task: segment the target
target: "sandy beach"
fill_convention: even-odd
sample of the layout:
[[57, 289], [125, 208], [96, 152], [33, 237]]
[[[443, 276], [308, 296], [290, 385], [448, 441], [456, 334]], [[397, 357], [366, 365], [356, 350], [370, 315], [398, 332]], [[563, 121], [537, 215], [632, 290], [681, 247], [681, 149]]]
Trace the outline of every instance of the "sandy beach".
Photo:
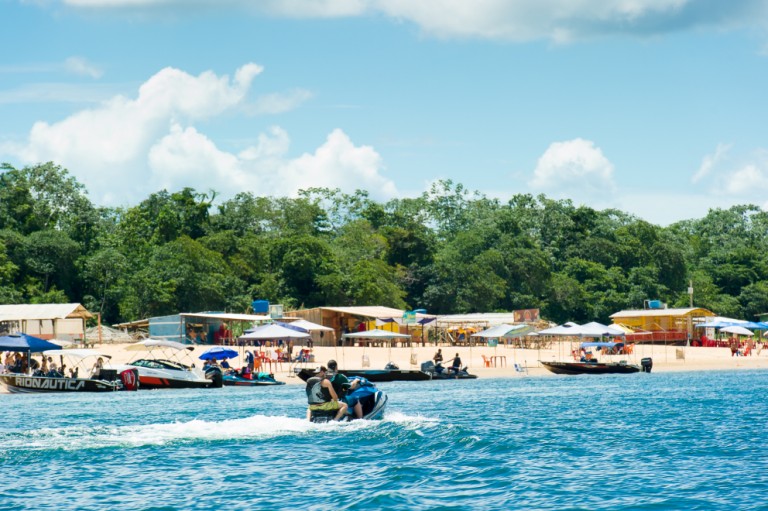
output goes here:
[[[636, 345], [632, 355], [600, 355], [599, 359], [605, 361], [621, 361], [639, 364], [643, 357], [653, 358], [653, 372], [738, 370], [749, 369], [768, 369], [768, 349], [764, 354], [756, 349], [751, 356], [731, 356], [730, 348], [681, 347], [650, 345]], [[513, 378], [529, 376], [555, 376], [540, 365], [539, 361], [566, 360], [570, 351], [570, 343], [554, 344], [552, 349], [533, 350], [500, 346], [495, 348], [484, 346], [469, 347], [441, 346], [444, 358], [449, 361], [457, 352], [470, 372], [481, 378]], [[432, 346], [420, 347], [313, 347], [314, 362], [298, 364], [298, 367], [315, 367], [326, 363], [330, 359], [336, 359], [340, 368], [357, 369], [364, 367], [364, 358], [368, 359], [370, 368], [383, 368], [390, 360], [403, 369], [415, 369], [424, 361], [431, 360], [437, 348]], [[111, 357], [111, 364], [121, 364], [146, 355], [143, 351], [126, 350], [127, 344], [101, 344], [93, 348]], [[294, 374], [295, 363], [282, 363], [270, 368], [276, 378], [289, 384], [303, 384]], [[197, 346], [189, 353], [190, 359], [186, 362], [202, 364], [197, 357], [211, 346]], [[230, 361], [234, 367], [244, 364], [242, 356]], [[491, 367], [486, 367], [483, 356], [491, 361]], [[236, 348], [243, 353], [250, 348]], [[516, 371], [515, 365], [525, 370]], [[411, 364], [412, 359], [419, 364]]]

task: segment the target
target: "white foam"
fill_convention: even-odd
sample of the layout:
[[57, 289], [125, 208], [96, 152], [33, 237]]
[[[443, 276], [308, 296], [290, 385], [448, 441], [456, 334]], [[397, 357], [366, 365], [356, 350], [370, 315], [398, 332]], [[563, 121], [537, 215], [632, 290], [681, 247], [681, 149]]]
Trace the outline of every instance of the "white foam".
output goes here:
[[335, 422], [316, 424], [296, 417], [255, 415], [250, 417], [213, 421], [196, 419], [184, 422], [160, 423], [141, 425], [47, 428], [31, 431], [11, 441], [11, 448], [22, 449], [56, 449], [71, 450], [114, 446], [135, 447], [191, 441], [221, 441], [239, 439], [271, 438], [289, 435], [310, 434], [317, 431], [349, 430], [354, 431], [378, 426], [378, 421], [354, 421], [350, 423], [339, 423]]

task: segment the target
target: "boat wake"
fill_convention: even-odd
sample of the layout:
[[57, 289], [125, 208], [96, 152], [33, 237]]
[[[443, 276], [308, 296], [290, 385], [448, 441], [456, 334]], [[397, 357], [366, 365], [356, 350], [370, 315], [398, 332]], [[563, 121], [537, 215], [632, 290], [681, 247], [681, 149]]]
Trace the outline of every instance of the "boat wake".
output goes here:
[[354, 431], [375, 428], [384, 423], [393, 423], [404, 429], [417, 429], [438, 422], [433, 419], [410, 416], [395, 412], [387, 416], [384, 421], [356, 421], [345, 423], [334, 423], [316, 424], [297, 417], [256, 415], [248, 417], [215, 421], [198, 419], [141, 425], [109, 426], [74, 426], [58, 428], [43, 428], [25, 431], [6, 432], [0, 435], [0, 455], [6, 455], [12, 451], [69, 450], [99, 449], [116, 447], [127, 448], [196, 442], [228, 442], [239, 440], [265, 439], [333, 431]]

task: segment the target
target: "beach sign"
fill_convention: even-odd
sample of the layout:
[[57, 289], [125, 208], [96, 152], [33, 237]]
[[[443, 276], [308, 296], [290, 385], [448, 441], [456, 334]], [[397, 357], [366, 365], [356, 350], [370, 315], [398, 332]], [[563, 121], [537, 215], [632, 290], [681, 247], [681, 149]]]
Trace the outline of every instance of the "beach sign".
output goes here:
[[404, 311], [402, 320], [403, 324], [412, 324], [416, 323], [416, 311]]

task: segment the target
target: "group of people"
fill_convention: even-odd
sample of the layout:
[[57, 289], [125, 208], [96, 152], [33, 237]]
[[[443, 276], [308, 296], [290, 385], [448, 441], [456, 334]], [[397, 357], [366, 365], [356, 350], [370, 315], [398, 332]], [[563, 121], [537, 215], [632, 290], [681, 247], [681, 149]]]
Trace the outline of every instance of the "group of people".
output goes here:
[[313, 411], [335, 412], [334, 420], [338, 421], [343, 419], [351, 408], [354, 418], [363, 419], [363, 406], [361, 402], [362, 395], [356, 391], [363, 385], [364, 379], [355, 377], [350, 380], [344, 375], [338, 372], [337, 361], [329, 360], [327, 366], [320, 366], [314, 377], [307, 380], [306, 391], [308, 402], [307, 419], [309, 420]]
[[[454, 358], [449, 359], [450, 365], [447, 369], [449, 373], [459, 373], [462, 369], [462, 360], [457, 352]], [[441, 348], [440, 347], [435, 354], [433, 358], [435, 365], [435, 369], [439, 374], [444, 369], [442, 364], [444, 360]]]
[[[39, 377], [78, 378], [79, 368], [75, 367], [67, 370], [66, 364], [57, 365], [54, 359], [51, 357], [42, 356], [39, 362], [35, 357], [28, 357], [21, 353], [17, 352], [7, 352], [0, 363], [0, 373], [28, 374]], [[100, 357], [97, 362], [100, 370], [103, 361]]]

